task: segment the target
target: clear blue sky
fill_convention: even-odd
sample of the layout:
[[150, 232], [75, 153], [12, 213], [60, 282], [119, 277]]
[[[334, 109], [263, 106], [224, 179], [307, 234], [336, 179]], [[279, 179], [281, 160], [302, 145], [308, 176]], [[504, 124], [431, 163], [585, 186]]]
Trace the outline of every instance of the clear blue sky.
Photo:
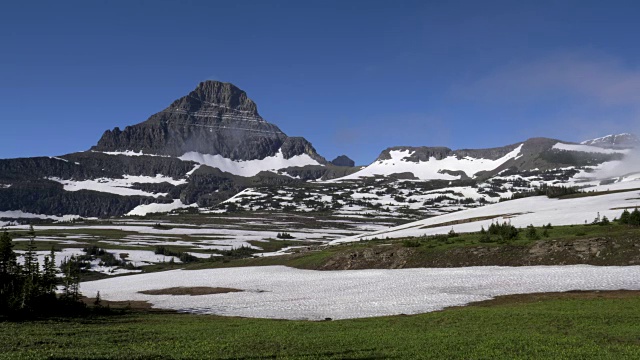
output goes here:
[[262, 116], [291, 136], [305, 136], [327, 159], [345, 153], [361, 164], [371, 163], [385, 147], [401, 145], [447, 146], [452, 148], [501, 146], [538, 135], [572, 141], [625, 131], [638, 132], [640, 111], [640, 4], [636, 1], [162, 1], [24, 1], [4, 2], [0, 14], [0, 158], [64, 154], [89, 149], [106, 129], [140, 123], [195, 87], [200, 80], [213, 79], [235, 83], [255, 101]]

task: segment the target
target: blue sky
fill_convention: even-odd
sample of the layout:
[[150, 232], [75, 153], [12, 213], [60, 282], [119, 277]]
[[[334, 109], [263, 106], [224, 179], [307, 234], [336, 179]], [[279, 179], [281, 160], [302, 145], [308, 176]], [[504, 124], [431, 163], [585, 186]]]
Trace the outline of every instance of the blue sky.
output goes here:
[[212, 79], [235, 83], [255, 101], [262, 116], [291, 136], [305, 136], [325, 158], [346, 154], [361, 164], [371, 163], [384, 148], [401, 145], [470, 148], [502, 146], [538, 135], [576, 141], [608, 134], [640, 130], [640, 62], [638, 2], [627, 1], [161, 1], [16, 1], [3, 4], [0, 20], [0, 158], [57, 155], [89, 149], [106, 129], [139, 123], [193, 89], [201, 80]]

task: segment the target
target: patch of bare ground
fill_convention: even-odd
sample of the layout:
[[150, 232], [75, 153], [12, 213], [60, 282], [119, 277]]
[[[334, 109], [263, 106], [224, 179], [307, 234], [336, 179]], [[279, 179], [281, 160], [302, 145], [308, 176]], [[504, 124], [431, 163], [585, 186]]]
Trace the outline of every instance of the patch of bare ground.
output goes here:
[[568, 299], [577, 300], [608, 299], [623, 299], [640, 297], [640, 290], [601, 290], [589, 291], [573, 290], [575, 291], [561, 292], [533, 293], [529, 294], [518, 294], [498, 296], [492, 299], [467, 304], [469, 305], [446, 308], [451, 309], [466, 307], [470, 306], [487, 307], [506, 305], [513, 305], [530, 303], [553, 300], [564, 300]]
[[139, 293], [150, 295], [186, 295], [193, 296], [206, 295], [228, 293], [237, 292], [241, 292], [244, 290], [230, 288], [214, 287], [173, 287], [171, 288], [159, 289], [140, 291]]

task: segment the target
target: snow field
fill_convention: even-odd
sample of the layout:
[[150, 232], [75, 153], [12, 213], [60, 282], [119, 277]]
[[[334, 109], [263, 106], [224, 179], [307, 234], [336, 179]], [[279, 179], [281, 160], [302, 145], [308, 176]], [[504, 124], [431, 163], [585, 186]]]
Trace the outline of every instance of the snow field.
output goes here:
[[[180, 270], [128, 276], [81, 283], [80, 290], [89, 297], [99, 291], [103, 299], [115, 301], [149, 301], [154, 307], [194, 313], [263, 318], [321, 320], [326, 318], [339, 319], [422, 313], [489, 299], [501, 295], [578, 290], [640, 290], [640, 266], [614, 267], [600, 267], [584, 265], [565, 266], [501, 267], [476, 267], [441, 269], [357, 270], [341, 271], [322, 271], [302, 270], [279, 266], [215, 269], [191, 271]], [[240, 288], [243, 292], [198, 296], [146, 295], [138, 293], [145, 290], [195, 286]]]
[[[529, 225], [540, 226], [550, 223], [554, 225], [566, 225], [590, 223], [599, 215], [606, 216], [611, 219], [620, 215], [622, 207], [634, 207], [640, 205], [640, 199], [637, 192], [631, 191], [611, 194], [571, 199], [551, 199], [544, 196], [531, 197], [502, 202], [418, 221], [385, 230], [334, 240], [330, 244], [358, 241], [375, 238], [393, 238], [428, 235], [445, 234], [452, 229], [458, 233], [477, 232], [483, 225], [486, 230], [493, 221], [501, 222], [508, 221], [516, 227], [525, 227]], [[452, 225], [437, 226], [441, 224], [477, 218], [491, 217], [495, 219], [470, 222]]]

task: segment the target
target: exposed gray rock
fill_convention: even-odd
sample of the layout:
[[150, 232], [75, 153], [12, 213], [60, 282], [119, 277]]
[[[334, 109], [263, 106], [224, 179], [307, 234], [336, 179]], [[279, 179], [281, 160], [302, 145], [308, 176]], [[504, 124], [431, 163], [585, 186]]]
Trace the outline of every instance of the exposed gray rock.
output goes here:
[[[188, 152], [197, 152], [205, 154], [218, 155], [235, 160], [246, 160], [261, 159], [275, 155], [287, 141], [288, 137], [275, 125], [267, 122], [259, 115], [256, 104], [241, 90], [232, 84], [215, 81], [206, 81], [199, 84], [197, 88], [187, 95], [173, 102], [170, 106], [141, 123], [121, 129], [117, 128], [106, 131], [92, 150], [105, 152], [140, 151], [149, 154], [180, 156]], [[301, 145], [299, 140], [293, 142], [299, 146], [288, 145], [286, 156], [290, 157], [306, 153], [319, 158], [313, 147], [303, 139], [306, 144]]]
[[353, 167], [355, 166], [355, 162], [347, 156], [345, 155], [340, 155], [330, 162], [334, 165], [339, 166]]

